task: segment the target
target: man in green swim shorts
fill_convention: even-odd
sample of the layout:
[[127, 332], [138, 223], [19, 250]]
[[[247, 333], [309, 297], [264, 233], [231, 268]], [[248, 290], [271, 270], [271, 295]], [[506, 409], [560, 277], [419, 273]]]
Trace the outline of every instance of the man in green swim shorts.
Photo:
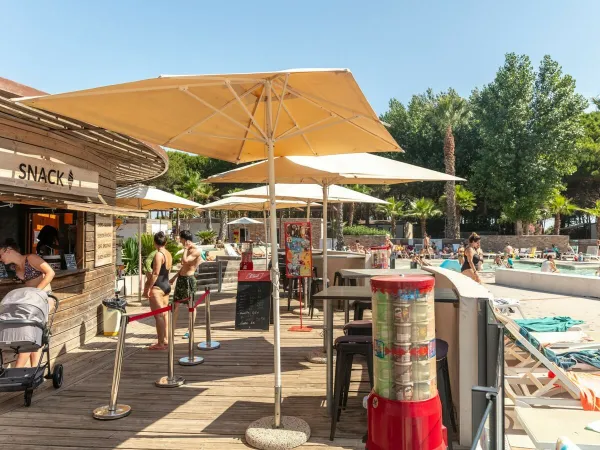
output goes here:
[[[196, 282], [195, 273], [198, 266], [202, 261], [202, 251], [195, 246], [193, 242], [193, 236], [189, 230], [184, 230], [180, 232], [180, 241], [184, 248], [181, 267], [179, 271], [170, 281], [171, 284], [176, 281], [174, 292], [174, 301], [188, 300], [196, 293]], [[175, 323], [178, 316], [179, 303], [175, 303]], [[184, 336], [184, 339], [189, 338], [189, 330]], [[195, 310], [194, 312], [194, 321], [195, 319]]]

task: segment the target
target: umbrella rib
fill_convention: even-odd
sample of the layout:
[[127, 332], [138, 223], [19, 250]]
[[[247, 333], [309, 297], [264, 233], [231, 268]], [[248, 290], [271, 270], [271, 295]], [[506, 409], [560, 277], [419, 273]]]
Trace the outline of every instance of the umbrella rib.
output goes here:
[[199, 132], [190, 132], [189, 134], [207, 137], [210, 138], [222, 139], [229, 140], [250, 141], [263, 143], [265, 141], [261, 139], [255, 139], [244, 137], [222, 136], [224, 135], [215, 135], [207, 133]]
[[[232, 87], [230, 83], [226, 79], [225, 83], [229, 90], [234, 96], [235, 97], [242, 108], [246, 113], [248, 117], [252, 123], [259, 131], [265, 140], [267, 139], [266, 133], [265, 133], [256, 121], [253, 114], [249, 111], [242, 101], [238, 95]], [[261, 96], [262, 98], [262, 93]]]
[[[174, 141], [178, 139], [184, 135], [190, 133], [196, 128], [212, 118], [219, 113], [215, 111], [208, 116], [204, 118], [181, 133], [173, 137], [166, 141], [163, 145], [167, 146]], [[259, 86], [263, 83], [257, 83], [249, 89], [244, 92], [241, 96], [241, 98], [244, 98], [255, 90]], [[221, 109], [223, 110], [228, 108], [232, 104], [236, 102], [236, 99], [232, 99], [224, 105]]]
[[[307, 96], [303, 93], [292, 88], [288, 88], [289, 91], [298, 97], [303, 99], [307, 101], [315, 106], [336, 116], [343, 118], [340, 114], [336, 112], [325, 107]], [[394, 147], [398, 147], [398, 145], [388, 141], [382, 137], [378, 135], [351, 121], [347, 122], [362, 131], [375, 137], [389, 145], [393, 145]], [[355, 118], [364, 118], [374, 122], [380, 122], [359, 113]], [[334, 104], [328, 101], [326, 102], [345, 109], [351, 111], [350, 109], [340, 105]]]
[[[255, 104], [254, 109], [252, 115], [253, 117], [256, 113], [256, 111], [261, 102], [263, 98], [265, 93], [265, 89], [262, 89], [261, 94], [256, 103]], [[240, 162], [241, 156], [244, 146], [246, 140], [248, 135], [248, 132], [246, 132], [244, 139], [241, 144], [236, 160], [236, 161]], [[266, 142], [261, 140], [260, 142]], [[262, 133], [260, 129], [258, 130]]]
[[[273, 88], [273, 92], [277, 98], [279, 102], [279, 106], [282, 107], [294, 124], [294, 127], [287, 130], [279, 137], [274, 138], [276, 141], [280, 139], [282, 135], [284, 135], [290, 132], [295, 129], [300, 129], [299, 125], [285, 104], [284, 100], [285, 96], [285, 90], [282, 91], [282, 96], [280, 97]], [[317, 156], [317, 154], [314, 150], [306, 135], [302, 135], [303, 139], [310, 150], [313, 154], [313, 155]], [[279, 117], [279, 110], [278, 112], [277, 120]], [[273, 131], [277, 130], [274, 126]]]
[[[248, 127], [243, 124], [230, 116], [221, 110], [215, 107], [203, 99], [192, 93], [185, 87], [180, 88], [180, 90], [189, 96], [193, 98], [215, 112], [222, 115], [236, 125], [240, 127], [250, 133], [251, 133], [259, 139], [262, 137], [258, 135]], [[261, 142], [265, 142], [263, 139]]]
[[276, 89], [273, 89], [273, 93], [279, 98], [279, 102], [278, 109], [276, 115], [275, 122], [273, 128], [273, 132], [275, 132], [277, 128], [280, 115], [281, 111], [284, 101], [289, 77], [289, 73], [287, 73], [285, 79], [283, 86], [282, 91], [281, 97], [278, 96], [275, 90]]

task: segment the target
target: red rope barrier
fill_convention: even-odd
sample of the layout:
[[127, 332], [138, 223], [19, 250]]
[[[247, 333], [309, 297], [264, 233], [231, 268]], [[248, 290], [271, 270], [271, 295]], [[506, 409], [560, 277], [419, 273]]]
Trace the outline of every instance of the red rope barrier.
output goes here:
[[196, 302], [193, 307], [194, 308], [188, 308], [189, 312], [191, 312], [209, 295], [210, 291], [206, 291]]
[[127, 316], [128, 323], [129, 322], [133, 322], [165, 312], [170, 311], [172, 307], [173, 306], [169, 305], [168, 306], [152, 311], [132, 316]]

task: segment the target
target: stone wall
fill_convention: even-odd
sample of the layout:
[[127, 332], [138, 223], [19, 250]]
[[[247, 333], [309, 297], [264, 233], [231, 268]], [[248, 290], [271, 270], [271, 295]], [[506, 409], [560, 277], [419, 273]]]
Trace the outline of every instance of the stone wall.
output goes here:
[[481, 247], [486, 252], [502, 252], [508, 241], [514, 249], [529, 248], [535, 247], [539, 250], [552, 247], [552, 244], [556, 244], [561, 252], [566, 251], [569, 243], [569, 237], [566, 235], [525, 235], [521, 236], [511, 235], [481, 235]]
[[346, 246], [354, 245], [357, 240], [359, 241], [361, 245], [367, 248], [381, 246], [385, 245], [385, 235], [344, 235], [344, 242]]

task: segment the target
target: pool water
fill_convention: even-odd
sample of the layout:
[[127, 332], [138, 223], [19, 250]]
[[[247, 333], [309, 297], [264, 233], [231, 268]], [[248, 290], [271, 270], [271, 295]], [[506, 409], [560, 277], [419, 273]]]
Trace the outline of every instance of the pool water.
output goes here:
[[[557, 263], [557, 267], [561, 273], [566, 274], [588, 276], [595, 276], [598, 266], [579, 267], [575, 267], [572, 265]], [[514, 269], [529, 271], [540, 272], [541, 270], [541, 262], [526, 262], [514, 261]], [[483, 272], [495, 272], [497, 266], [492, 262], [485, 261], [483, 267]]]

